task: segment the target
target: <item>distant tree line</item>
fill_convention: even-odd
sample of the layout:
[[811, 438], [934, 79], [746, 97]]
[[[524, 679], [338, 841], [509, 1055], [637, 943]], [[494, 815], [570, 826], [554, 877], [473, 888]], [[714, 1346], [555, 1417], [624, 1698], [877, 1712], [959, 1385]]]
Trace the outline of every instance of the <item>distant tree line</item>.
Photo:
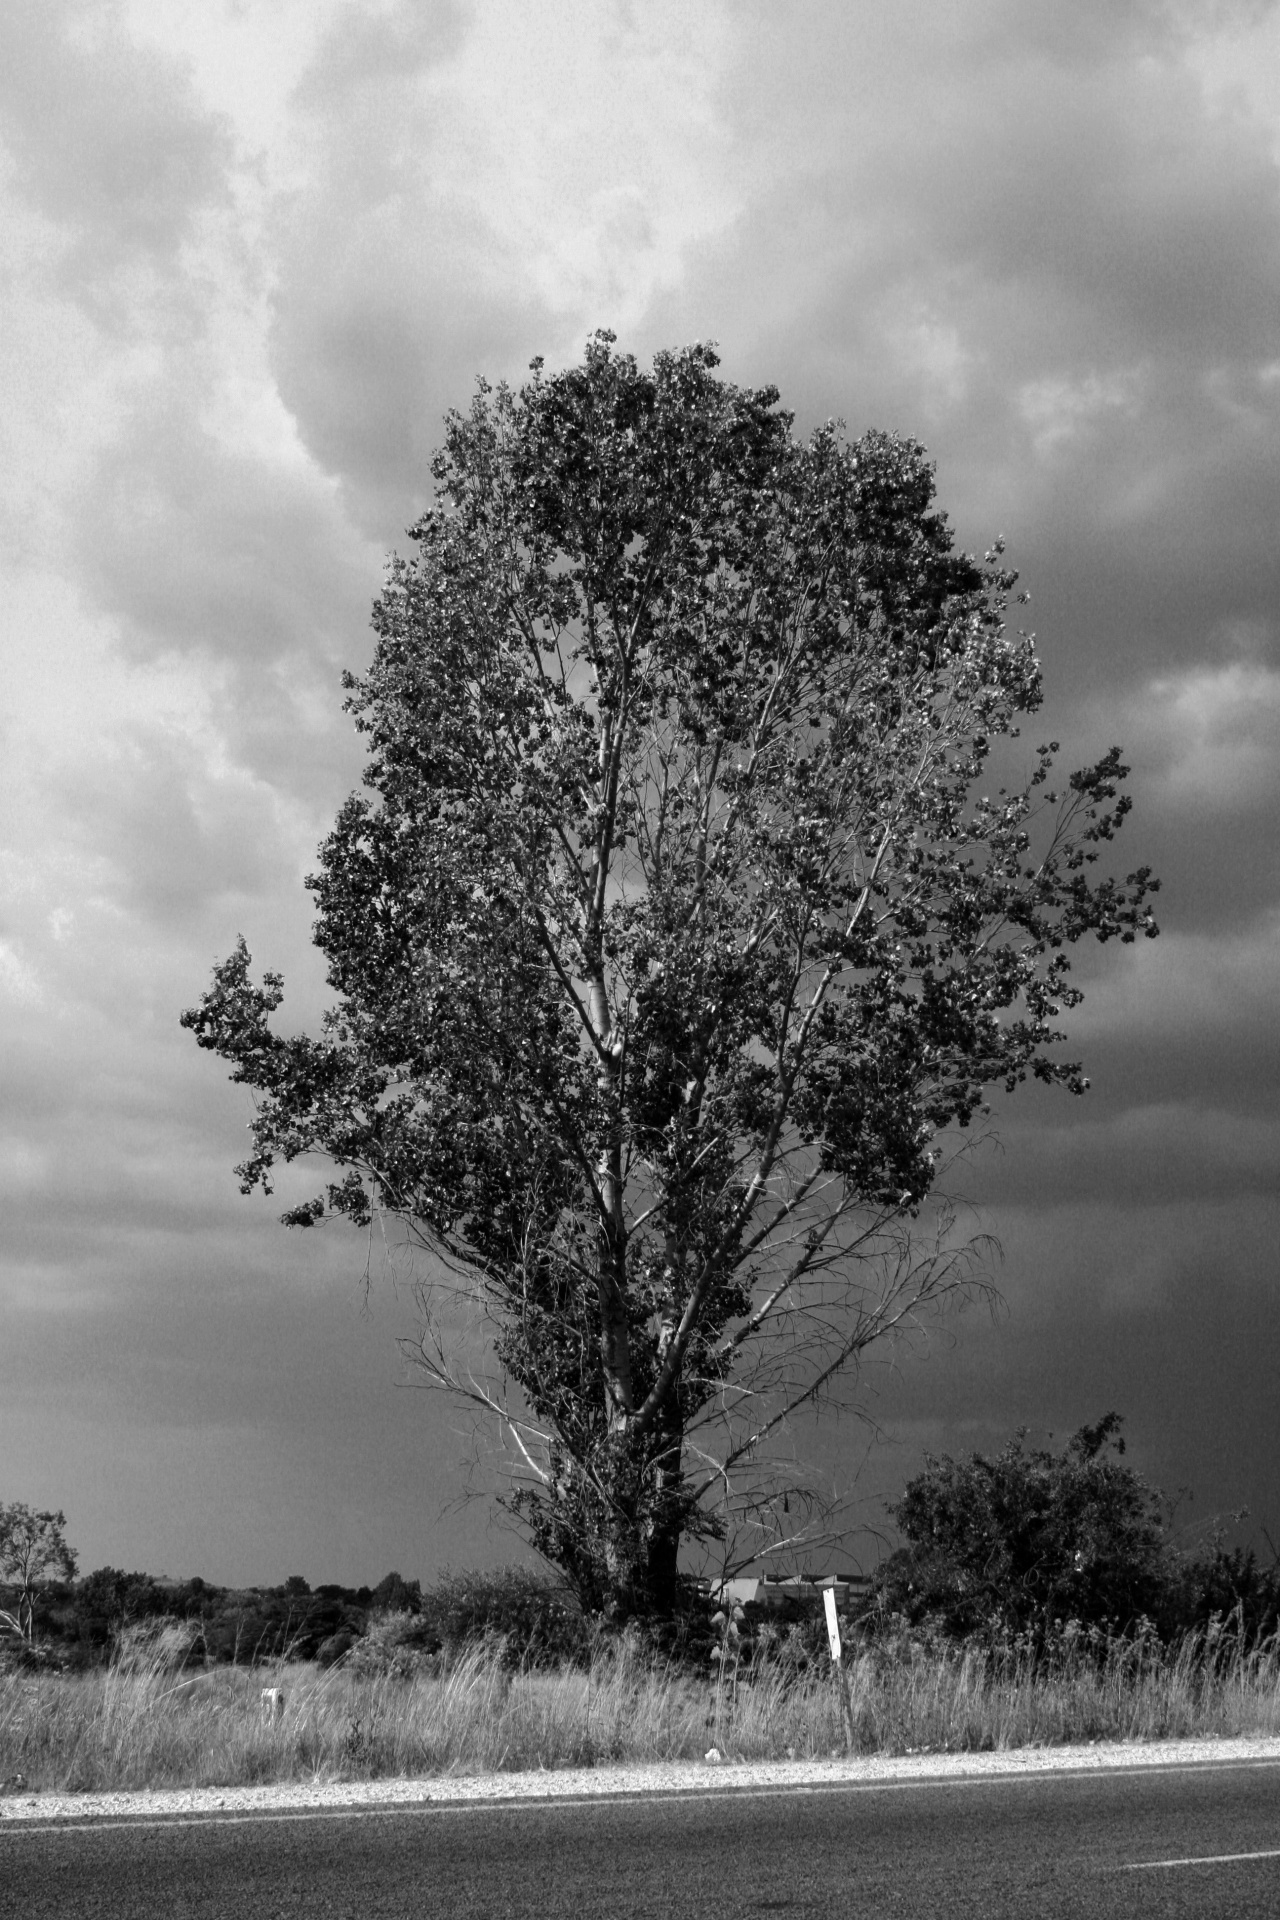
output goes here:
[[182, 1619], [195, 1627], [190, 1657], [218, 1662], [245, 1662], [288, 1655], [304, 1659], [339, 1657], [364, 1633], [370, 1616], [387, 1611], [417, 1609], [421, 1603], [421, 1584], [392, 1571], [375, 1587], [347, 1588], [337, 1584], [311, 1585], [299, 1574], [274, 1587], [229, 1588], [195, 1577], [179, 1581], [104, 1565], [77, 1580], [50, 1581], [35, 1595], [34, 1634], [71, 1665], [93, 1665], [104, 1659], [124, 1628], [162, 1620]]
[[[1214, 1537], [1191, 1550], [1177, 1542], [1165, 1498], [1125, 1461], [1121, 1416], [1111, 1413], [1077, 1431], [1059, 1451], [1028, 1446], [1025, 1431], [992, 1455], [931, 1456], [889, 1509], [904, 1541], [881, 1565], [848, 1631], [863, 1642], [906, 1633], [926, 1640], [1043, 1649], [1082, 1633], [1103, 1639], [1138, 1633], [1169, 1642], [1190, 1631], [1256, 1642], [1280, 1631], [1280, 1559]], [[602, 1630], [562, 1580], [527, 1567], [444, 1572], [430, 1588], [391, 1571], [374, 1587], [315, 1586], [296, 1574], [274, 1588], [226, 1588], [196, 1578], [178, 1581], [106, 1566], [75, 1579], [75, 1557], [63, 1539], [64, 1516], [0, 1505], [0, 1647], [41, 1645], [60, 1666], [100, 1664], [125, 1630], [175, 1618], [191, 1625], [190, 1661], [243, 1663], [286, 1657], [330, 1663], [360, 1648], [407, 1653], [413, 1661], [501, 1637], [512, 1663], [554, 1663], [587, 1659]], [[799, 1660], [822, 1656], [826, 1629], [798, 1599], [783, 1610], [744, 1609], [741, 1651], [783, 1635]], [[653, 1639], [655, 1650], [705, 1661], [714, 1597], [688, 1580], [678, 1618]]]
[[421, 1582], [391, 1571], [375, 1586], [311, 1585], [299, 1574], [274, 1587], [225, 1588], [197, 1577], [178, 1580], [104, 1566], [80, 1578], [47, 1578], [30, 1593], [30, 1631], [17, 1632], [16, 1598], [0, 1569], [0, 1610], [9, 1615], [7, 1637], [0, 1626], [0, 1644], [42, 1652], [62, 1667], [87, 1667], [103, 1663], [126, 1630], [178, 1619], [194, 1628], [187, 1656], [192, 1663], [244, 1663], [286, 1657], [332, 1664], [363, 1640], [373, 1622], [395, 1621], [397, 1641], [419, 1655], [447, 1653], [488, 1636], [508, 1641], [514, 1661], [557, 1661], [579, 1657], [591, 1641], [591, 1626], [561, 1581], [527, 1567], [444, 1573], [424, 1592]]

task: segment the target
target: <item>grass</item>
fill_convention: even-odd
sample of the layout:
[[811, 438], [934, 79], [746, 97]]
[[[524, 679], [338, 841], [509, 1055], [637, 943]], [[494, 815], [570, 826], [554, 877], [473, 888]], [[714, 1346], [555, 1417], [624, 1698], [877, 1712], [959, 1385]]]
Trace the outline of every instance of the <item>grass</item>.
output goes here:
[[[495, 1645], [473, 1646], [439, 1671], [367, 1671], [350, 1662], [325, 1671], [307, 1664], [183, 1669], [184, 1629], [172, 1626], [125, 1636], [108, 1670], [84, 1675], [10, 1675], [0, 1680], [0, 1782], [11, 1789], [78, 1791], [360, 1779], [697, 1759], [714, 1744], [726, 1759], [814, 1757], [847, 1751], [845, 1712], [829, 1671], [803, 1670], [767, 1654], [720, 1685], [643, 1659], [625, 1645], [600, 1653], [588, 1669], [512, 1672]], [[1225, 1637], [1211, 1648], [1194, 1635], [1170, 1651], [1153, 1642], [1113, 1641], [1096, 1657], [1070, 1646], [1038, 1668], [1026, 1657], [901, 1645], [856, 1653], [847, 1664], [855, 1752], [975, 1751], [1101, 1740], [1280, 1733], [1280, 1649], [1275, 1640], [1250, 1650]], [[279, 1719], [263, 1717], [262, 1687], [282, 1687], [286, 1704]]]

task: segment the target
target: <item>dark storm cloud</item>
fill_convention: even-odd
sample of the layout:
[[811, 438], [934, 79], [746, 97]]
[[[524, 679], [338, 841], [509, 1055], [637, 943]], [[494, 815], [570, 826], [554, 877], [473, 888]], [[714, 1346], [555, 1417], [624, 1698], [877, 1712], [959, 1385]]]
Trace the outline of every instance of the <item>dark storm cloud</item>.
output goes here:
[[1280, 1202], [1280, 1100], [1270, 1100], [1271, 1112], [1244, 1111], [1170, 1099], [1160, 1106], [1127, 1105], [1117, 1114], [1061, 1114], [1056, 1124], [1020, 1125], [1015, 1148], [990, 1166], [980, 1161], [963, 1176], [964, 1191], [981, 1206], [985, 1192], [996, 1192], [1001, 1207], [1052, 1207], [1086, 1200], [1095, 1205], [1127, 1205], [1136, 1211], [1173, 1202], [1230, 1201], [1247, 1194], [1268, 1196]]
[[[1074, 759], [1093, 758], [1113, 742], [1122, 742], [1139, 808], [1129, 832], [1132, 851], [1162, 876], [1165, 891], [1159, 910], [1178, 929], [1234, 941], [1247, 934], [1269, 902], [1280, 900], [1280, 843], [1272, 830], [1280, 803], [1280, 674], [1265, 662], [1274, 645], [1270, 627], [1241, 622], [1213, 629], [1204, 639], [1204, 662], [1145, 680], [1123, 694], [1086, 692], [1065, 720]], [[1048, 663], [1051, 682], [1074, 670], [1069, 632], [1062, 637], [1063, 674], [1052, 656]], [[1264, 925], [1260, 937], [1264, 951], [1272, 943], [1273, 929]], [[1251, 1003], [1246, 1018], [1256, 1022], [1258, 1007]]]
[[1123, 7], [1076, 38], [1076, 9], [1059, 33], [1032, 26], [1021, 9], [928, 7], [895, 17], [868, 48], [862, 21], [835, 10], [810, 10], [811, 36], [766, 11], [744, 48], [735, 94], [745, 143], [758, 139], [773, 166], [739, 232], [694, 278], [701, 303], [751, 312], [747, 275], [761, 296], [749, 324], [751, 373], [790, 369], [786, 394], [807, 413], [844, 412], [857, 427], [870, 419], [923, 436], [937, 457], [970, 540], [1006, 530], [1035, 593], [1078, 663], [1117, 682], [1174, 659], [1198, 658], [1227, 618], [1274, 618], [1280, 562], [1269, 531], [1280, 440], [1280, 188], [1268, 126], [1210, 100], [1182, 59], [1188, 35], [1175, 9]]
[[1006, 1255], [997, 1275], [1004, 1306], [993, 1316], [978, 1308], [954, 1318], [890, 1378], [880, 1380], [874, 1410], [897, 1442], [875, 1466], [887, 1493], [903, 1483], [922, 1447], [955, 1452], [996, 1449], [1023, 1424], [1042, 1442], [1052, 1432], [1059, 1443], [1081, 1424], [1113, 1408], [1125, 1415], [1133, 1462], [1171, 1495], [1190, 1488], [1196, 1499], [1180, 1517], [1195, 1524], [1246, 1505], [1252, 1512], [1244, 1533], [1280, 1522], [1274, 1464], [1280, 1439], [1280, 1418], [1273, 1377], [1280, 1200], [1273, 1193], [1207, 1204], [1199, 1194], [1153, 1206], [1101, 1202], [988, 1210], [981, 1223], [1000, 1234]]
[[[38, 1503], [63, 1505], [84, 1567], [121, 1563], [230, 1581], [271, 1582], [299, 1570], [312, 1580], [375, 1581], [393, 1564], [411, 1576], [437, 1565], [441, 1507], [457, 1493], [437, 1464], [459, 1455], [455, 1424], [443, 1403], [405, 1386], [393, 1339], [412, 1326], [412, 1314], [382, 1287], [367, 1307], [351, 1242], [261, 1233], [260, 1223], [226, 1214], [219, 1225], [196, 1214], [121, 1250], [133, 1259], [128, 1291], [121, 1293], [118, 1271], [83, 1264], [81, 1292], [69, 1298], [37, 1286], [28, 1311], [7, 1310], [6, 1339], [0, 1346], [0, 1447], [25, 1469], [21, 1483]], [[486, 1514], [475, 1510], [449, 1523], [447, 1538], [473, 1562], [510, 1557], [512, 1542], [489, 1537]], [[40, 1458], [27, 1461], [23, 1434], [41, 1433]]]

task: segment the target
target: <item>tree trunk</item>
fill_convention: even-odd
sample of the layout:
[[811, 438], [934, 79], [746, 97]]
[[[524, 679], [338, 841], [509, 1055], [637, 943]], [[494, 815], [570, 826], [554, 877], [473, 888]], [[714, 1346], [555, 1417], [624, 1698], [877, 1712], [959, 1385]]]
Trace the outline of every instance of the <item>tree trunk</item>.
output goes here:
[[682, 1526], [677, 1521], [655, 1527], [648, 1544], [647, 1597], [652, 1614], [661, 1619], [668, 1619], [675, 1613], [678, 1597], [678, 1566], [682, 1532]]
[[636, 1435], [632, 1429], [612, 1436], [598, 1458], [597, 1470], [612, 1496], [595, 1549], [596, 1565], [602, 1568], [606, 1614], [618, 1624], [634, 1616], [669, 1618], [676, 1608], [679, 1594], [679, 1554], [687, 1519], [687, 1496], [682, 1455], [683, 1428], [678, 1407], [672, 1406], [659, 1434]]

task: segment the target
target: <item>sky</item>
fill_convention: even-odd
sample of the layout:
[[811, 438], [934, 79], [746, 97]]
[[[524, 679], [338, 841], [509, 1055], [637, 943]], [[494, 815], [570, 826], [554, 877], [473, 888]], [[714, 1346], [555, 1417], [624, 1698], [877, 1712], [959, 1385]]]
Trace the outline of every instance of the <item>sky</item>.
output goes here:
[[1036, 1088], [994, 1105], [996, 1143], [963, 1170], [975, 1224], [999, 1237], [1001, 1310], [953, 1316], [867, 1371], [867, 1414], [823, 1440], [872, 1529], [925, 1453], [994, 1449], [1023, 1425], [1044, 1445], [1115, 1408], [1125, 1416], [1131, 1463], [1178, 1500], [1178, 1526], [1280, 1540], [1280, 1026], [1280, 7], [1268, 0], [787, 0], [17, 0], [6, 0], [0, 40], [0, 1499], [62, 1509], [84, 1570], [104, 1564], [232, 1582], [369, 1581], [518, 1556], [488, 1497], [501, 1463], [406, 1369], [397, 1342], [415, 1327], [410, 1276], [350, 1231], [288, 1234], [273, 1201], [236, 1192], [250, 1100], [177, 1024], [237, 937], [286, 977], [288, 1022], [313, 1027], [326, 994], [302, 878], [362, 763], [339, 681], [370, 658], [369, 604], [422, 504], [443, 414], [490, 380], [571, 364], [599, 325], [637, 355], [713, 338], [732, 381], [777, 384], [803, 431], [832, 416], [921, 439], [961, 545], [982, 551], [999, 534], [1030, 598], [1048, 692], [1036, 730], [1079, 766], [1121, 743], [1135, 803], [1117, 858], [1161, 874], [1159, 941], [1080, 952], [1070, 1047], [1093, 1081], [1084, 1099]]

